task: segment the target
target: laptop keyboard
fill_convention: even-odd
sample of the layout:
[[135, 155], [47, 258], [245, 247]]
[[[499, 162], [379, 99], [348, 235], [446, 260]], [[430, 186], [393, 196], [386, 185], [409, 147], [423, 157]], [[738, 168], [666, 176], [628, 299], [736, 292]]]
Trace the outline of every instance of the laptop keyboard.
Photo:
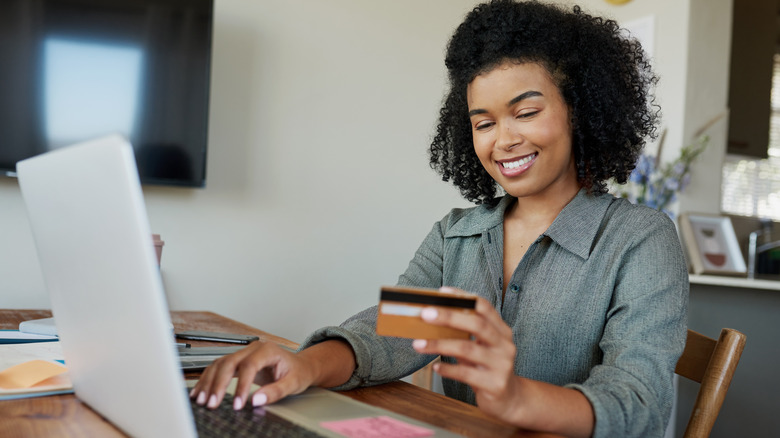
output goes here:
[[251, 409], [247, 408], [237, 411], [233, 410], [233, 398], [231, 394], [226, 394], [222, 403], [215, 409], [209, 409], [204, 406], [197, 405], [194, 400], [190, 400], [199, 437], [265, 437], [296, 438], [323, 437], [317, 433], [287, 420], [262, 408]]

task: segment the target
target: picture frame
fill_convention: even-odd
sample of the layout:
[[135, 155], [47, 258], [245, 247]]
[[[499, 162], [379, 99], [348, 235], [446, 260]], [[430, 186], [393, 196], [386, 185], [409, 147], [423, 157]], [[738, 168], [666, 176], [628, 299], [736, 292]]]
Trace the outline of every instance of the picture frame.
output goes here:
[[708, 274], [741, 276], [746, 275], [747, 269], [744, 258], [737, 239], [731, 219], [726, 216], [722, 216], [694, 213], [686, 213], [680, 216], [680, 222], [681, 236], [686, 247], [691, 269], [694, 274]]

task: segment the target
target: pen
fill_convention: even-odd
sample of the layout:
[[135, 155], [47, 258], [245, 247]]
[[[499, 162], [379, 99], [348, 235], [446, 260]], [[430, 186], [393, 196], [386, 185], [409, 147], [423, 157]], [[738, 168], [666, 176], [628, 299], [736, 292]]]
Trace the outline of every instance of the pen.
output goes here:
[[187, 343], [181, 343], [177, 342], [176, 345], [179, 348], [190, 348], [191, 346], [191, 344]]

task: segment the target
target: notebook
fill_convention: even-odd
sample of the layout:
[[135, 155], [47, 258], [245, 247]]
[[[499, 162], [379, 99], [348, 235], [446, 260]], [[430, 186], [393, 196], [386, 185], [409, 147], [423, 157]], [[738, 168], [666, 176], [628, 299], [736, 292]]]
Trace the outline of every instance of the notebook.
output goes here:
[[[129, 435], [143, 437], [191, 437], [197, 434], [193, 414], [205, 415], [212, 411], [191, 408], [180, 366], [154, 248], [131, 145], [121, 136], [109, 136], [52, 151], [17, 163], [19, 181], [66, 363], [77, 397]], [[343, 437], [348, 423], [359, 431], [374, 419], [388, 419], [417, 428], [407, 436], [458, 436], [427, 424], [358, 402], [332, 391], [313, 388], [264, 409], [323, 436]]]

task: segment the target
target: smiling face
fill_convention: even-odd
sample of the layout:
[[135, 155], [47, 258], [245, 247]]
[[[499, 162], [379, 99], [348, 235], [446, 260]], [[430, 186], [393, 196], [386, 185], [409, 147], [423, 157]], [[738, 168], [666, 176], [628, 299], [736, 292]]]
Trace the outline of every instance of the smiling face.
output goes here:
[[547, 70], [539, 64], [506, 62], [474, 79], [467, 88], [467, 99], [475, 152], [484, 167], [494, 180], [509, 194], [518, 198], [533, 197], [563, 196], [570, 200], [580, 188], [577, 178], [575, 159], [572, 149], [572, 132], [568, 107]]

